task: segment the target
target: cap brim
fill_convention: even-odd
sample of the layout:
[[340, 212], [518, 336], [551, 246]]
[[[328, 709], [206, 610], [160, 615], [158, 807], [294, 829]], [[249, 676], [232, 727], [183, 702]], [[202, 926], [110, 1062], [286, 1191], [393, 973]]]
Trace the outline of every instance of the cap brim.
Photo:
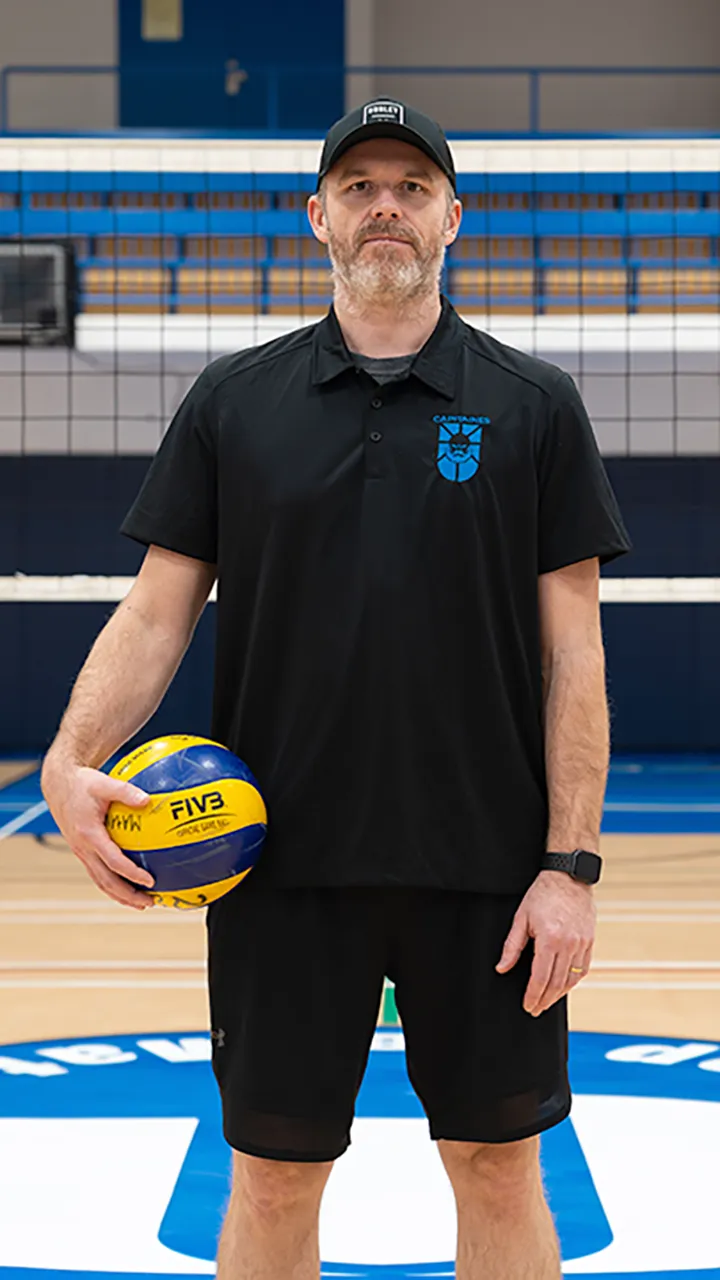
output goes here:
[[348, 135], [334, 150], [327, 164], [318, 173], [318, 186], [323, 179], [349, 149], [361, 142], [375, 138], [391, 138], [406, 142], [422, 151], [445, 175], [456, 189], [455, 177], [442, 162], [438, 155], [424, 137], [406, 124], [385, 123], [376, 122], [359, 126]]

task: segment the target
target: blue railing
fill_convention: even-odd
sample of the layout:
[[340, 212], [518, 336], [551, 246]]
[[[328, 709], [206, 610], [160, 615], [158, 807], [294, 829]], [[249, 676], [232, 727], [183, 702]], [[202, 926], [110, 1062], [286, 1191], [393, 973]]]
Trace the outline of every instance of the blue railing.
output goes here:
[[[239, 69], [244, 81], [232, 94], [241, 102], [244, 83], [264, 86], [264, 121], [250, 130], [240, 128], [236, 131], [258, 135], [300, 134], [282, 119], [281, 103], [283, 86], [298, 82], [299, 77], [325, 78], [336, 82], [339, 73], [346, 76], [393, 76], [400, 80], [407, 76], [429, 76], [522, 77], [526, 79], [528, 127], [526, 131], [483, 131], [481, 121], [474, 134], [496, 137], [559, 137], [557, 131], [545, 130], [542, 125], [542, 90], [544, 79], [552, 77], [675, 77], [720, 76], [720, 66], [695, 67], [681, 66], [594, 66], [373, 66], [324, 66], [291, 67], [273, 64], [251, 65]], [[9, 117], [9, 92], [12, 78], [27, 75], [75, 76], [99, 75], [120, 76], [121, 68], [116, 65], [63, 66], [59, 65], [9, 65], [0, 70], [0, 134], [28, 133], [11, 127]], [[131, 83], [134, 75], [158, 80], [181, 77], [187, 94], [189, 80], [195, 78], [200, 83], [223, 81], [228, 73], [221, 63], [217, 66], [191, 66], [172, 70], [162, 67], [142, 69], [122, 68], [122, 77]], [[659, 122], [655, 130], [674, 136], [717, 135], [717, 130], [671, 128]], [[317, 136], [333, 122], [319, 119], [312, 132], [302, 131], [305, 136]], [[583, 137], [608, 136], [597, 132], [563, 131], [562, 136]], [[636, 130], [627, 134], [614, 136], [638, 136]]]

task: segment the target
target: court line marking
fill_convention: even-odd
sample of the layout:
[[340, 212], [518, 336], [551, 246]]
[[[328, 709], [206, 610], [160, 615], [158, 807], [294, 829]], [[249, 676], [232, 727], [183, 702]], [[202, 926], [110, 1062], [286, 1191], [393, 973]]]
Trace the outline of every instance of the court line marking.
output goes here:
[[[159, 959], [155, 958], [139, 959], [32, 959], [0, 959], [0, 972], [53, 972], [66, 971], [129, 972], [190, 970], [205, 971], [206, 963], [205, 958]], [[720, 971], [720, 959], [702, 960], [631, 960], [612, 959], [592, 961], [592, 971], [611, 970], [627, 972], [655, 971], [682, 972]]]
[[0, 827], [0, 840], [3, 840], [21, 829], [36, 818], [49, 811], [48, 806], [44, 799], [24, 811]]
[[617, 899], [598, 897], [597, 902], [599, 910], [606, 908], [612, 910], [648, 910], [661, 909], [666, 906], [670, 905], [675, 909], [705, 911], [713, 911], [720, 910], [720, 899], [688, 900], [673, 898], [670, 904], [665, 899]]
[[82, 959], [78, 960], [28, 959], [0, 960], [0, 972], [47, 971], [51, 972], [62, 971], [119, 971], [140, 972], [144, 970], [153, 971], [193, 970], [204, 971], [206, 961], [192, 958], [169, 960], [152, 958], [135, 960], [125, 959]]
[[43, 990], [95, 989], [142, 990], [206, 990], [207, 985], [205, 979], [180, 979], [176, 980], [148, 979], [73, 979], [44, 980], [40, 979], [0, 979], [0, 990], [32, 989]]
[[701, 924], [720, 923], [720, 914], [679, 912], [609, 913], [599, 912], [599, 919], [604, 923], [669, 924]]
[[[102, 896], [90, 898], [50, 898], [44, 897], [11, 899], [5, 898], [0, 905], [0, 910], [11, 910], [20, 912], [57, 911], [74, 911], [101, 912], [110, 910], [119, 915], [127, 915], [127, 909]], [[598, 897], [596, 901], [600, 912], [606, 909], [614, 911], [652, 911], [665, 909], [676, 911], [720, 912], [720, 899], [687, 900], [674, 898], [668, 900], [653, 898], [610, 898]]]
[[146, 928], [150, 924], [176, 926], [187, 921], [188, 916], [198, 914], [198, 918], [201, 922], [205, 917], [194, 911], [174, 911], [162, 909], [140, 912], [128, 908], [125, 916], [100, 913], [91, 918], [87, 913], [65, 914], [46, 913], [34, 915], [25, 915], [21, 917], [6, 909], [0, 912], [0, 924], [7, 926], [18, 925], [26, 926], [35, 925], [46, 927], [56, 925], [82, 925], [95, 926], [104, 925], [132, 926], [141, 925]]
[[[6, 897], [0, 900], [0, 911], [5, 912], [12, 910], [21, 913], [50, 913], [56, 911], [60, 913], [88, 914], [112, 912], [116, 916], [128, 917], [128, 908], [104, 896], [96, 899], [54, 899], [46, 898], [14, 900]], [[172, 913], [166, 912], [174, 918], [178, 916], [194, 914], [193, 909], [179, 910], [173, 909]]]
[[59, 910], [84, 911], [99, 911], [116, 910], [118, 914], [127, 910], [119, 904], [115, 905], [112, 901], [104, 897], [88, 899], [52, 898], [18, 899], [16, 900], [4, 899], [2, 905], [3, 911], [10, 906], [17, 911]]
[[702, 971], [715, 970], [720, 971], [720, 959], [695, 961], [689, 960], [674, 961], [670, 960], [593, 960], [591, 967], [592, 971], [603, 970], [640, 971]]
[[637, 802], [609, 801], [604, 804], [605, 812], [668, 813], [720, 813], [720, 802]]
[[[41, 990], [97, 989], [106, 990], [206, 990], [206, 981], [202, 979], [121, 979], [117, 978], [97, 979], [88, 978], [70, 979], [0, 979], [0, 990], [36, 989]], [[698, 982], [676, 981], [630, 981], [618, 980], [599, 981], [585, 980], [577, 990], [598, 990], [713, 991], [720, 990], [720, 981]]]
[[[96, 926], [114, 925], [121, 926], [176, 926], [204, 921], [202, 910], [194, 911], [171, 911], [159, 908], [148, 912], [141, 913], [129, 910], [86, 912], [39, 911], [35, 913], [14, 911], [11, 903], [6, 900], [0, 908], [0, 924], [6, 926], [73, 926], [77, 925]], [[600, 910], [599, 918], [602, 923], [667, 924], [720, 924], [720, 913], [664, 912], [630, 913], [607, 913]]]
[[613, 990], [694, 991], [720, 991], [720, 981], [716, 982], [654, 981], [640, 981], [636, 982], [620, 980], [596, 981], [589, 980], [583, 982], [578, 989], [605, 990]]

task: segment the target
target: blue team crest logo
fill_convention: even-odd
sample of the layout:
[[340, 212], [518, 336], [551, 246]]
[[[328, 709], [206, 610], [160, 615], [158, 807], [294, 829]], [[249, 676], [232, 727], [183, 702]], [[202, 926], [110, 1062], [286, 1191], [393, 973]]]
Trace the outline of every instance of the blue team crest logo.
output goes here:
[[[209, 1036], [192, 1032], [0, 1046], [0, 1280], [144, 1280], [214, 1275], [217, 1240], [228, 1193], [230, 1158], [222, 1137], [217, 1093], [211, 1071]], [[717, 1155], [720, 1150], [720, 1044], [572, 1032], [570, 1061], [575, 1103], [570, 1118], [542, 1136], [545, 1185], [560, 1236], [564, 1275], [596, 1280], [720, 1280]], [[338, 1161], [325, 1193], [321, 1221], [322, 1276], [358, 1280], [426, 1280], [454, 1276], [455, 1214], [451, 1191], [406, 1072], [401, 1029], [378, 1030], [357, 1104], [350, 1150]]]
[[445, 479], [455, 482], [463, 482], [472, 478], [478, 470], [481, 454], [483, 427], [490, 424], [490, 418], [464, 415], [435, 415], [433, 419], [438, 428], [438, 439], [436, 459], [437, 469]]

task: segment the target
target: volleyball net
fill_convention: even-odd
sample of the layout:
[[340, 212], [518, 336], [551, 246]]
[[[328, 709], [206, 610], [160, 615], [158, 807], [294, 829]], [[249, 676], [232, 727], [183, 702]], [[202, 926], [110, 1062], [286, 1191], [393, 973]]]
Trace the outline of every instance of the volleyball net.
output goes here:
[[[324, 314], [332, 298], [332, 280], [325, 249], [312, 236], [305, 212], [314, 185], [320, 142], [126, 139], [0, 139], [0, 453], [151, 454], [188, 387], [210, 358], [279, 336]], [[454, 142], [464, 217], [461, 235], [447, 255], [442, 287], [463, 317], [508, 343], [559, 364], [578, 380], [604, 454], [720, 454], [720, 141]], [[60, 290], [69, 301], [70, 323], [58, 333]]]

